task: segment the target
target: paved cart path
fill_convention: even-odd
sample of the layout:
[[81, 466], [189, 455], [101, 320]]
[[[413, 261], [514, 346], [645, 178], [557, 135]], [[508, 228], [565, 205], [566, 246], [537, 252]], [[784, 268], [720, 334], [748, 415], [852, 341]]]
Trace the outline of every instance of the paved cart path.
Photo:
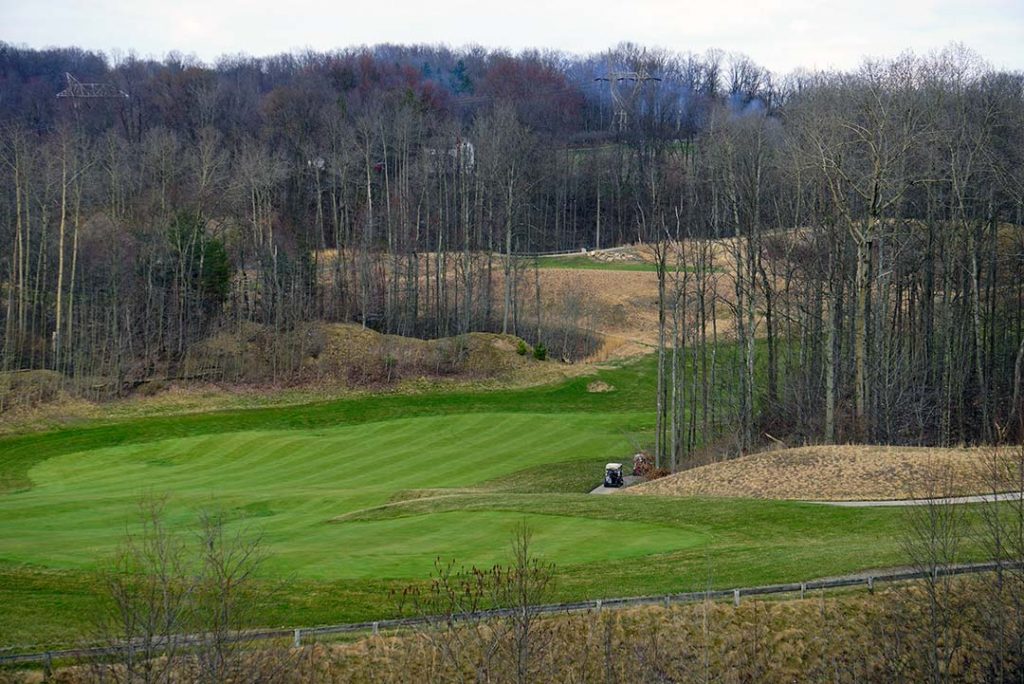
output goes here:
[[624, 487], [607, 487], [602, 484], [591, 491], [590, 494], [602, 495], [613, 494], [620, 492], [627, 487], [638, 483], [642, 481], [642, 478], [638, 476], [624, 476]]
[[1009, 492], [1000, 494], [989, 494], [954, 497], [905, 499], [899, 500], [874, 500], [852, 501], [812, 501], [806, 502], [839, 507], [894, 507], [917, 506], [933, 504], [947, 505], [952, 504], [964, 504], [1024, 500], [1024, 492]]

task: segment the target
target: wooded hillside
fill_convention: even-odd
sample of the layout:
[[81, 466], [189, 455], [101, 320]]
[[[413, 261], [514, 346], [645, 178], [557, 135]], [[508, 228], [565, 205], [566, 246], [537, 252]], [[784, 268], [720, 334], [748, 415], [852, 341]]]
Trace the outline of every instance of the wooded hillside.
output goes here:
[[[276, 335], [313, 320], [357, 322], [385, 333], [432, 338], [481, 331], [512, 333], [580, 358], [593, 350], [592, 333], [580, 317], [543, 315], [533, 253], [644, 242], [653, 248], [659, 276], [661, 333], [656, 456], [660, 464], [675, 468], [696, 448], [723, 434], [738, 434], [737, 447], [749, 450], [764, 432], [800, 440], [947, 443], [992, 441], [1018, 424], [1024, 402], [1024, 75], [994, 71], [960, 47], [925, 57], [866, 62], [857, 72], [774, 75], [741, 56], [677, 54], [625, 45], [591, 57], [394, 45], [266, 58], [233, 57], [208, 66], [175, 54], [160, 62], [129, 57], [115, 61], [78, 49], [30, 50], [0, 46], [0, 322], [3, 370], [50, 369], [97, 392], [116, 393], [152, 375], [175, 376], [197, 341], [254, 324], [288, 345], [302, 336]], [[714, 386], [737, 386], [736, 403], [716, 406]], [[280, 358], [302, 358], [309, 350], [281, 350]]]

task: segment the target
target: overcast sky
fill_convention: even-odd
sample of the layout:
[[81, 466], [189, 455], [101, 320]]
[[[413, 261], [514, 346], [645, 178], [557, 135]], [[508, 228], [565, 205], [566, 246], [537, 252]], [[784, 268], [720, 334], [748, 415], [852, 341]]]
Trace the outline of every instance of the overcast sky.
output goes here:
[[892, 56], [908, 48], [922, 54], [957, 41], [975, 50], [996, 67], [1024, 70], [1024, 0], [768, 0], [757, 2], [738, 0], [635, 0], [631, 2], [557, 0], [285, 0], [0, 0], [0, 41], [33, 47], [76, 45], [85, 48], [161, 57], [173, 49], [209, 62], [224, 54], [267, 55], [304, 47], [320, 50], [379, 42], [469, 44], [506, 48], [543, 47], [581, 53], [598, 51], [624, 40], [681, 51], [701, 52], [710, 47], [743, 52], [779, 73], [796, 68], [854, 67], [863, 56]]

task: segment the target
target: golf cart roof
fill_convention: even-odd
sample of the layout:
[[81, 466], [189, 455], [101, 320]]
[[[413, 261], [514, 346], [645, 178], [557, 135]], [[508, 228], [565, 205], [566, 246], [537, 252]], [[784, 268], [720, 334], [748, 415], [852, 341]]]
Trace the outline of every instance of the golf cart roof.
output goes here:
[[614, 469], [621, 469], [623, 464], [619, 463], [608, 463], [605, 468], [609, 470]]

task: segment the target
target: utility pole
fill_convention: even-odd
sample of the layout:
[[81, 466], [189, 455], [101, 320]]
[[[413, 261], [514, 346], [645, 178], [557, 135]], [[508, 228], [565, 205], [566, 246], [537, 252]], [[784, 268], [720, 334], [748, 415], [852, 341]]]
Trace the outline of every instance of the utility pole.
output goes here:
[[613, 104], [612, 131], [620, 133], [627, 131], [630, 124], [630, 114], [634, 110], [640, 95], [649, 83], [662, 81], [660, 77], [650, 75], [644, 68], [639, 71], [611, 71], [606, 76], [596, 78], [595, 81], [608, 82]]

